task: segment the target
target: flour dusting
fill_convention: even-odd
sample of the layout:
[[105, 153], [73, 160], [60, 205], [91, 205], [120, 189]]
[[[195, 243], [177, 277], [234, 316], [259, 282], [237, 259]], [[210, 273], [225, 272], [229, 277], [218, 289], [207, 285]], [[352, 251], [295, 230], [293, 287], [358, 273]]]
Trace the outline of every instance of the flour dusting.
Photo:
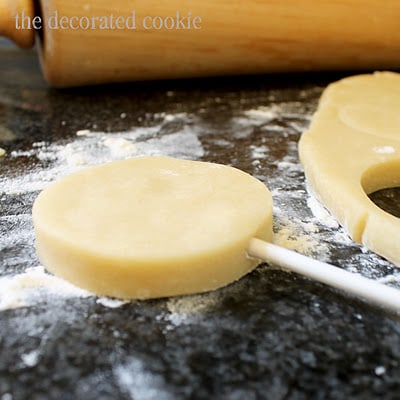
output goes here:
[[172, 400], [175, 398], [168, 389], [168, 385], [162, 375], [154, 373], [148, 370], [147, 364], [138, 358], [131, 357], [127, 363], [114, 367], [113, 372], [117, 381], [123, 390], [129, 395], [132, 400], [142, 399], [151, 400]]
[[339, 228], [339, 224], [335, 218], [330, 213], [313, 195], [310, 195], [307, 200], [307, 204], [308, 206], [311, 210], [314, 216], [318, 221], [320, 223], [330, 228], [335, 229]]
[[93, 295], [88, 292], [76, 287], [69, 283], [45, 272], [44, 267], [40, 266], [35, 268], [29, 268], [26, 272], [9, 277], [9, 276], [0, 277], [0, 311], [17, 308], [26, 307], [45, 302], [53, 296], [64, 297], [88, 297]]
[[165, 315], [164, 319], [171, 323], [174, 326], [179, 326], [183, 324], [189, 324], [198, 317], [203, 315], [208, 311], [212, 310], [219, 301], [220, 299], [220, 294], [217, 290], [203, 294], [183, 296], [183, 297], [170, 298], [167, 302], [167, 308], [169, 313]]
[[278, 245], [305, 255], [310, 256], [318, 254], [320, 255], [320, 259], [329, 259], [329, 246], [318, 239], [318, 228], [316, 225], [309, 222], [305, 223], [297, 222], [297, 223], [285, 218], [280, 218], [278, 223], [276, 225], [276, 229], [274, 237], [274, 243]]
[[[196, 129], [191, 126], [191, 117], [185, 113], [174, 116], [165, 117], [168, 121], [152, 127], [136, 127], [126, 132], [115, 133], [95, 132], [88, 130], [78, 131], [75, 139], [55, 143], [39, 142], [33, 144], [31, 149], [22, 151], [11, 151], [11, 157], [15, 159], [22, 157], [33, 157], [39, 161], [33, 168], [22, 175], [9, 178], [0, 177], [0, 183], [5, 194], [20, 194], [44, 189], [50, 183], [62, 177], [87, 167], [112, 161], [121, 160], [133, 157], [159, 155], [190, 159], [200, 158], [205, 154], [201, 143], [198, 138]], [[162, 134], [165, 124], [171, 123], [171, 119], [182, 126], [177, 131], [167, 134]]]
[[30, 368], [33, 367], [38, 364], [40, 356], [40, 351], [38, 350], [33, 350], [33, 351], [21, 355], [21, 358], [23, 362], [26, 366]]
[[100, 304], [104, 306], [104, 307], [113, 308], [118, 308], [123, 306], [124, 305], [129, 303], [129, 301], [116, 299], [105, 297], [101, 297], [96, 300], [97, 305], [98, 304]]
[[281, 108], [277, 105], [273, 105], [269, 107], [267, 106], [261, 106], [254, 109], [251, 109], [244, 112], [244, 114], [248, 119], [247, 123], [251, 122], [262, 123], [266, 123], [270, 122], [276, 118], [279, 114], [281, 112]]

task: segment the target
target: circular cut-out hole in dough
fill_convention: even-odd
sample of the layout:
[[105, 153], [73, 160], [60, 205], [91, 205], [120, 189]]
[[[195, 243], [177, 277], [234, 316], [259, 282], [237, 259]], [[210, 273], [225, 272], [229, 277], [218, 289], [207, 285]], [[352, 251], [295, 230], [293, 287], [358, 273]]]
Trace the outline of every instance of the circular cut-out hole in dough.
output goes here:
[[393, 160], [377, 164], [369, 169], [363, 174], [362, 183], [364, 190], [372, 202], [382, 210], [396, 217], [400, 218], [400, 160], [395, 159]]
[[395, 187], [391, 188], [379, 190], [370, 194], [369, 197], [374, 203], [376, 205], [384, 211], [400, 219], [400, 187]]
[[385, 162], [378, 163], [367, 169], [362, 176], [361, 183], [363, 188], [367, 195], [368, 195], [379, 190], [387, 189], [396, 187], [400, 187], [400, 159], [393, 159]]

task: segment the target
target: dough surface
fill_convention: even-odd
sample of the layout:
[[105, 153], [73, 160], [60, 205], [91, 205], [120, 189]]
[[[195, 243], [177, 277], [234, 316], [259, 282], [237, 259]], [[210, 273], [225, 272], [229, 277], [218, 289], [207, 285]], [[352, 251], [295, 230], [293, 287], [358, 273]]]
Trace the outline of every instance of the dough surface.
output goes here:
[[350, 77], [332, 84], [324, 91], [310, 127], [302, 136], [299, 145], [300, 156], [310, 188], [346, 229], [354, 240], [362, 244], [400, 266], [400, 220], [382, 210], [369, 199], [367, 194], [382, 189], [400, 186], [400, 74], [388, 72], [378, 72], [373, 74]]
[[218, 288], [238, 279], [256, 266], [260, 262], [246, 256], [246, 248], [251, 237], [272, 240], [272, 201], [270, 193], [264, 184], [246, 173], [228, 166], [162, 157], [144, 157], [110, 163], [90, 168], [64, 178], [50, 186], [39, 195], [34, 204], [33, 213], [37, 250], [40, 260], [49, 271], [79, 286], [97, 294], [130, 299], [152, 298], [202, 292]]

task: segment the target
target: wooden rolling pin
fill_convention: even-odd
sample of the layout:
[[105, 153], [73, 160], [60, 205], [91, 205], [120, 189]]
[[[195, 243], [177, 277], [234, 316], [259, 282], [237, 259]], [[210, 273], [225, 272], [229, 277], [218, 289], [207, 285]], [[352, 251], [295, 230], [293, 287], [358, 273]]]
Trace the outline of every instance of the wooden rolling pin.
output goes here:
[[314, 0], [195, 0], [189, 1], [167, 0], [92, 0], [82, 1], [58, 0], [0, 0], [0, 34], [9, 37], [22, 47], [32, 46], [36, 37], [44, 73], [50, 84], [59, 87], [138, 80], [278, 72], [347, 69], [400, 69], [400, 2], [396, 0], [322, 0], [318, 2]]

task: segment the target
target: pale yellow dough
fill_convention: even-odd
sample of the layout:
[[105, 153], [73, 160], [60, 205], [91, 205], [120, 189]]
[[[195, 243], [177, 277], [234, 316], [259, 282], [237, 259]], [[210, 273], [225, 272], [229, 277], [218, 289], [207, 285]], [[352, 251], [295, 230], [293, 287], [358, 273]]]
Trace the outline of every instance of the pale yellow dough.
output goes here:
[[97, 294], [130, 299], [143, 299], [202, 292], [216, 289], [236, 280], [254, 268], [260, 262], [247, 256], [246, 248], [250, 239], [256, 237], [266, 240], [272, 240], [272, 201], [270, 193], [264, 184], [247, 174], [231, 167], [209, 163], [181, 160], [163, 157], [143, 157], [92, 167], [62, 179], [43, 191], [35, 201], [33, 212], [37, 251], [41, 261], [49, 271], [79, 286]]
[[313, 118], [310, 128], [301, 138], [299, 146], [300, 156], [310, 188], [346, 229], [355, 241], [363, 244], [400, 266], [400, 219], [385, 212], [375, 205], [366, 195], [380, 189], [400, 186], [400, 74], [388, 72], [379, 72], [369, 75], [363, 75], [347, 78], [332, 84], [324, 91], [317, 111]]

